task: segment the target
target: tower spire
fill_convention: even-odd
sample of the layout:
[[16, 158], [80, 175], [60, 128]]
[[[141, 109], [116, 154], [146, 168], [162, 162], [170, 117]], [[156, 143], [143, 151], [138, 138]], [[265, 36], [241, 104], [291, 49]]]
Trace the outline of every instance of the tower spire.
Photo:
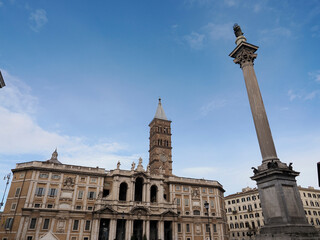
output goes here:
[[157, 108], [154, 118], [165, 120], [168, 120], [165, 113], [161, 103], [161, 98], [159, 97], [158, 107]]

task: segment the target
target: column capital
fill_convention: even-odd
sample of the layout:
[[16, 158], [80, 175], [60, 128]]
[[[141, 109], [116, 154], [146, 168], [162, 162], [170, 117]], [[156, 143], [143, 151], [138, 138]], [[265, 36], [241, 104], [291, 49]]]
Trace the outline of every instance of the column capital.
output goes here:
[[228, 55], [233, 58], [234, 58], [234, 63], [239, 64], [241, 68], [250, 65], [252, 66], [254, 61], [257, 56], [255, 53], [259, 47], [246, 42], [242, 42]]

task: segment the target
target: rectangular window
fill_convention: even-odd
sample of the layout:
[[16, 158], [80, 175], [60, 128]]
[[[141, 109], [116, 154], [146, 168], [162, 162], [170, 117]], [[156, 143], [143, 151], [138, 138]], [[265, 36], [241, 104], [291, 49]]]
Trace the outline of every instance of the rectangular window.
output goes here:
[[31, 236], [27, 236], [27, 240], [32, 240], [33, 237]]
[[74, 220], [73, 227], [73, 231], [77, 231], [79, 226], [79, 220]]
[[216, 224], [213, 224], [213, 231], [216, 232], [217, 232]]
[[206, 193], [206, 189], [204, 187], [202, 190], [202, 193]]
[[178, 232], [181, 232], [181, 225], [182, 224], [178, 223]]
[[29, 226], [29, 229], [35, 229], [36, 223], [37, 218], [36, 220], [36, 218], [32, 218]]
[[89, 240], [89, 237], [84, 237], [84, 240]]
[[40, 173], [39, 176], [39, 178], [48, 178], [48, 173]]
[[79, 205], [77, 205], [76, 208], [76, 210], [81, 210], [82, 207]]
[[176, 185], [176, 190], [180, 190], [180, 186], [178, 185]]
[[96, 193], [96, 192], [91, 191], [89, 192], [88, 193], [88, 199], [93, 200], [91, 199], [95, 199]]
[[55, 188], [50, 188], [48, 192], [48, 196], [53, 197], [57, 196], [57, 189]]
[[88, 206], [87, 210], [88, 209], [89, 210], [93, 210], [93, 207], [92, 206]]
[[35, 203], [34, 206], [36, 208], [40, 208], [40, 203]]
[[209, 224], [206, 224], [206, 232], [209, 232]]
[[5, 224], [5, 228], [6, 230], [10, 230], [12, 226], [13, 220], [13, 218], [7, 218]]
[[186, 224], [186, 232], [190, 232], [190, 225], [188, 224]]
[[81, 182], [85, 182], [86, 178], [85, 177], [81, 177], [80, 180]]
[[209, 193], [213, 193], [213, 189], [211, 187], [209, 190]]
[[48, 203], [47, 208], [53, 208], [53, 204], [49, 204]]
[[16, 203], [12, 203], [11, 206], [11, 210], [15, 210], [16, 208], [17, 203], [16, 205]]
[[88, 231], [90, 230], [90, 226], [91, 222], [90, 220], [86, 220], [85, 226], [85, 230]]
[[214, 208], [214, 201], [212, 200], [210, 200], [210, 207], [213, 208]]
[[53, 174], [51, 178], [56, 180], [60, 179], [60, 175], [56, 174]]
[[36, 196], [39, 196], [40, 197], [44, 195], [45, 189], [42, 187], [38, 187], [40, 188], [36, 188]]
[[189, 187], [185, 186], [183, 187], [183, 191], [189, 191]]
[[83, 197], [83, 190], [79, 190], [78, 193], [78, 199], [82, 199]]
[[50, 219], [46, 219], [44, 220], [43, 229], [49, 229], [49, 225]]
[[177, 200], [177, 205], [180, 206], [181, 204], [181, 199], [179, 198], [175, 199]]
[[189, 199], [185, 198], [184, 201], [185, 199], [185, 206], [189, 206]]
[[90, 178], [90, 180], [92, 183], [96, 183], [97, 182], [97, 178]]
[[19, 175], [20, 178], [24, 178], [25, 174], [26, 173], [20, 173], [20, 177]]
[[17, 189], [16, 187], [15, 196], [13, 197], [19, 197], [21, 189], [19, 186]]

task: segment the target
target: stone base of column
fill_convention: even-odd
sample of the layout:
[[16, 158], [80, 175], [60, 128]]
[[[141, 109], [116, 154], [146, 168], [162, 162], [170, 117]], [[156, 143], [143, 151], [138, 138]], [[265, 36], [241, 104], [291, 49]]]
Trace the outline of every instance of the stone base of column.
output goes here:
[[250, 177], [257, 182], [262, 210], [264, 215], [265, 225], [260, 230], [260, 234], [255, 238], [258, 240], [265, 240], [269, 239], [284, 240], [290, 239], [299, 240], [320, 240], [320, 234], [312, 225], [308, 224], [303, 207], [299, 191], [297, 187], [295, 178], [299, 175], [299, 172], [294, 171], [291, 164], [288, 166], [277, 159], [273, 161], [265, 162], [255, 170], [254, 168], [254, 176]]
[[279, 240], [318, 240], [320, 239], [320, 235], [318, 231], [312, 226], [308, 224], [304, 225], [294, 225], [272, 226], [265, 226], [260, 229], [260, 234], [256, 235], [256, 240], [272, 240], [270, 239]]

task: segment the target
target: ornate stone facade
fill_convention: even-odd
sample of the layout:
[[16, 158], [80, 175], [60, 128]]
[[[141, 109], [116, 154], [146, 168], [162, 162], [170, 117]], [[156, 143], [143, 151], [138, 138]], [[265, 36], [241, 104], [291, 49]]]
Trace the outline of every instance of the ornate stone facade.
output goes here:
[[[48, 239], [71, 240], [124, 240], [136, 239], [141, 240], [145, 237], [149, 240], [204, 240], [209, 239], [209, 226], [212, 240], [221, 240], [228, 239], [227, 224], [222, 186], [218, 181], [178, 177], [172, 174], [171, 135], [170, 121], [166, 119], [162, 105], [160, 109], [150, 124], [150, 154], [149, 165], [144, 169], [141, 157], [137, 164], [133, 162], [130, 170], [123, 170], [119, 161], [116, 169], [111, 170], [63, 164], [58, 161], [56, 150], [50, 160], [18, 163], [13, 171], [13, 178], [0, 225], [0, 240], [25, 240]], [[208, 215], [204, 205], [205, 201], [209, 203]]]

